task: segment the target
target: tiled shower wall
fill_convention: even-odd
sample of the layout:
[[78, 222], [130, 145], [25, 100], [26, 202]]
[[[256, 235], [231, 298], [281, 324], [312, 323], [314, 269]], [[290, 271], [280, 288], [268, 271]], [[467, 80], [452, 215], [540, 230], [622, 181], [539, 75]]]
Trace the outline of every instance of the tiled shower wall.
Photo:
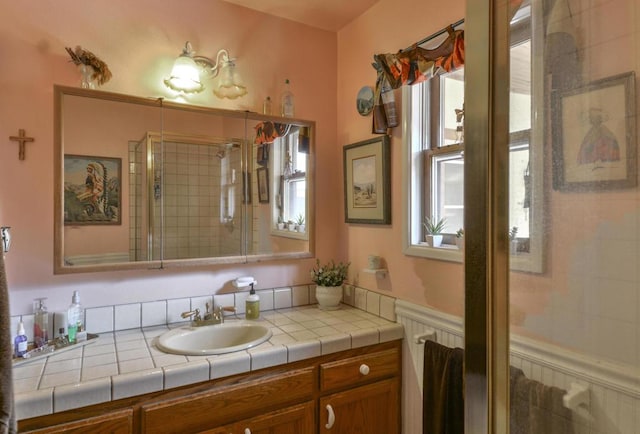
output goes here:
[[[224, 147], [210, 145], [164, 142], [163, 162], [159, 150], [154, 150], [154, 160], [157, 168], [163, 163], [163, 176], [155, 181], [158, 191], [146, 192], [153, 197], [154, 218], [152, 228], [147, 228], [148, 221], [142, 212], [148, 196], [142, 193], [145, 188], [146, 176], [140, 172], [145, 167], [138, 162], [145, 160], [145, 149], [141, 145], [136, 153], [130, 152], [130, 157], [137, 159], [130, 167], [131, 205], [136, 204], [131, 213], [132, 230], [131, 235], [132, 257], [146, 261], [146, 240], [150, 229], [155, 234], [162, 234], [163, 259], [177, 259], [241, 255], [240, 209], [242, 190], [236, 186], [240, 184], [240, 148], [232, 148], [225, 152], [222, 158], [219, 153]], [[153, 242], [153, 260], [160, 260], [160, 242]], [[159, 219], [161, 207], [164, 207], [163, 222]]]

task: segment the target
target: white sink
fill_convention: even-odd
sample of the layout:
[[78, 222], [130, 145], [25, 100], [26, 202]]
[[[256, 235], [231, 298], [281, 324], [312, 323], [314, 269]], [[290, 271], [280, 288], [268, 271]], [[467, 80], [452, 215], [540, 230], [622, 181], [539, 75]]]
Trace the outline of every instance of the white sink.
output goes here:
[[269, 328], [258, 324], [246, 321], [234, 321], [216, 325], [197, 327], [185, 326], [171, 330], [159, 336], [156, 345], [162, 351], [175, 354], [188, 355], [214, 355], [244, 350], [258, 345], [270, 339], [272, 333]]

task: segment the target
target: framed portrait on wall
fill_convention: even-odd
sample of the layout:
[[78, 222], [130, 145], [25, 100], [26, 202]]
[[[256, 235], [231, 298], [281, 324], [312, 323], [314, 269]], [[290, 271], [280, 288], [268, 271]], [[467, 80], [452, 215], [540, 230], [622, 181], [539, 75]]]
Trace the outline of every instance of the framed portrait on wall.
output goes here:
[[630, 72], [594, 81], [584, 86], [559, 92], [553, 96], [553, 187], [558, 190], [580, 191], [635, 187], [637, 183], [637, 154], [636, 131], [635, 86], [635, 72]]
[[121, 225], [121, 158], [64, 154], [64, 225]]
[[384, 135], [371, 139], [343, 146], [344, 182], [345, 212], [345, 222], [350, 223], [385, 224], [391, 224], [390, 154], [390, 141], [388, 136]]

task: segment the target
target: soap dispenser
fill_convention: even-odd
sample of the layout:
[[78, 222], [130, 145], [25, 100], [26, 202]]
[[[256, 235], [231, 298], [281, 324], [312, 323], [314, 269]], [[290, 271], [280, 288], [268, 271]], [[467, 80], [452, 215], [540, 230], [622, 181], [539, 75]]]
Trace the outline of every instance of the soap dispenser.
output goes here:
[[254, 287], [254, 283], [251, 283], [251, 287], [249, 295], [246, 298], [246, 310], [245, 308], [246, 315], [246, 319], [251, 320], [255, 320], [259, 318], [260, 314], [260, 300], [259, 296], [255, 292]]

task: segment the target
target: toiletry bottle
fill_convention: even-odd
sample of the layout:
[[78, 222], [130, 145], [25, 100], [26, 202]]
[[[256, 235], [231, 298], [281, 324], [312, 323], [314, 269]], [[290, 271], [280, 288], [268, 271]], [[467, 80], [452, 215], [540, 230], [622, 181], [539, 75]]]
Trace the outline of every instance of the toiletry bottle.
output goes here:
[[48, 314], [47, 309], [44, 302], [47, 298], [38, 298], [34, 300], [34, 341], [37, 348], [47, 345], [48, 341]]
[[281, 116], [286, 117], [294, 117], [294, 96], [290, 89], [290, 84], [289, 79], [285, 79], [285, 89], [281, 97]]
[[260, 300], [259, 296], [255, 292], [254, 287], [254, 283], [251, 283], [251, 287], [250, 292], [246, 299], [246, 319], [251, 320], [255, 320], [259, 318], [260, 314]]
[[72, 302], [68, 309], [67, 314], [68, 328], [67, 326], [68, 336], [68, 340], [70, 344], [76, 343], [77, 339], [77, 334], [83, 330], [83, 310], [80, 304], [79, 292], [75, 290], [72, 297]]
[[267, 115], [271, 115], [272, 113], [272, 102], [270, 96], [267, 96], [264, 101], [263, 106], [263, 114]]
[[20, 321], [18, 327], [18, 331], [17, 335], [14, 340], [15, 350], [15, 357], [21, 357], [27, 352], [28, 346], [27, 337], [25, 331], [24, 326], [22, 321]]

